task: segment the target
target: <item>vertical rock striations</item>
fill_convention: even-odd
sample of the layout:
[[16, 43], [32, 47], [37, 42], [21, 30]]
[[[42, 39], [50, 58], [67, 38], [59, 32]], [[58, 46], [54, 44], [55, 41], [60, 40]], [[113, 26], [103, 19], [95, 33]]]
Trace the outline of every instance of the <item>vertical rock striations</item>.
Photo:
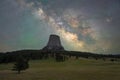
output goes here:
[[44, 47], [43, 50], [52, 51], [64, 51], [64, 49], [62, 45], [61, 44], [60, 37], [57, 35], [52, 35], [54, 34], [50, 35], [49, 40], [47, 46]]

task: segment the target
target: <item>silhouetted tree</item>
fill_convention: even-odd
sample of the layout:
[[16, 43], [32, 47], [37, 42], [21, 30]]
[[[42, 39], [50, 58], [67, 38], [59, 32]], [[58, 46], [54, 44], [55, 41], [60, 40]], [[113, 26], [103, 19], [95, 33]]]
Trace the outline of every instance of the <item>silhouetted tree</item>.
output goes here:
[[19, 75], [22, 70], [27, 70], [25, 69], [29, 68], [28, 60], [23, 58], [24, 57], [20, 56], [16, 59], [16, 61], [12, 70], [17, 71], [18, 71], [18, 73]]
[[115, 60], [114, 59], [110, 59], [110, 61], [114, 62]]
[[107, 59], [103, 58], [103, 62], [104, 61]]
[[80, 58], [78, 57], [80, 56], [76, 56], [76, 59]]
[[65, 59], [64, 55], [60, 54], [56, 54], [56, 60], [57, 62], [61, 62], [65, 61]]

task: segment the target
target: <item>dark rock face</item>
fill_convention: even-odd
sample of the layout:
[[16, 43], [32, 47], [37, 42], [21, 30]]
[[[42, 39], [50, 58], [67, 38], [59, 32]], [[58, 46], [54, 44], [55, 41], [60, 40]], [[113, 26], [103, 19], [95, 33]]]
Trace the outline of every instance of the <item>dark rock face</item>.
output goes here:
[[47, 46], [44, 47], [43, 50], [54, 51], [64, 51], [64, 49], [62, 45], [61, 44], [60, 37], [57, 35], [52, 35], [54, 34], [50, 35], [49, 40]]

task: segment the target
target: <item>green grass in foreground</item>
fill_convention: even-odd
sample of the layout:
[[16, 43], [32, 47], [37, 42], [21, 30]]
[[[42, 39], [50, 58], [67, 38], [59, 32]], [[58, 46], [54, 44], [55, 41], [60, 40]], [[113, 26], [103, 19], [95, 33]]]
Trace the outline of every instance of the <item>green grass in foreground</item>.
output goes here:
[[101, 60], [97, 60], [87, 59], [82, 59], [82, 58], [78, 60], [68, 60], [64, 62], [55, 62], [55, 61], [51, 59], [47, 60], [37, 60], [31, 61], [29, 62], [30, 66], [30, 68], [28, 70], [24, 71], [20, 74], [15, 73], [17, 72], [11, 71], [13, 65], [12, 63], [6, 64], [0, 64], [0, 80], [120, 80], [120, 62], [115, 62], [105, 61], [105, 62]]

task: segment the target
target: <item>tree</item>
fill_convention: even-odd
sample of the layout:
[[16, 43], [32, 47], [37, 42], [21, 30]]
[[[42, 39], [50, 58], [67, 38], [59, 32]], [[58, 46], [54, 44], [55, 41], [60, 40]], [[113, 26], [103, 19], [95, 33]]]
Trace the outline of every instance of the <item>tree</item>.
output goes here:
[[28, 60], [23, 58], [24, 57], [21, 56], [17, 57], [16, 61], [12, 70], [17, 71], [18, 71], [18, 73], [19, 75], [22, 70], [27, 70], [25, 69], [29, 68]]
[[65, 58], [63, 54], [56, 54], [56, 60], [57, 62], [61, 62], [65, 61]]

